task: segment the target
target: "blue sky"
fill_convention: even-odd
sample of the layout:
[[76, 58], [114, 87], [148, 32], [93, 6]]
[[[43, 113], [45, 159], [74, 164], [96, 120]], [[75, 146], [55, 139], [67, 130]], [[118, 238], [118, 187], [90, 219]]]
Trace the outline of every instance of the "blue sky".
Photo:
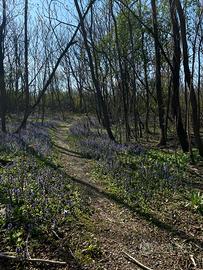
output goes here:
[[56, 15], [53, 14], [55, 13], [52, 13], [53, 17], [58, 17], [56, 18], [62, 21], [75, 24], [76, 23], [75, 14], [74, 1], [72, 0], [58, 0], [60, 1], [54, 0], [44, 0], [30, 0], [29, 3], [29, 9], [30, 15], [34, 18], [39, 14], [43, 16], [44, 15], [48, 16], [48, 8], [50, 1], [51, 3], [51, 5], [50, 6], [52, 11], [54, 10], [56, 11]]

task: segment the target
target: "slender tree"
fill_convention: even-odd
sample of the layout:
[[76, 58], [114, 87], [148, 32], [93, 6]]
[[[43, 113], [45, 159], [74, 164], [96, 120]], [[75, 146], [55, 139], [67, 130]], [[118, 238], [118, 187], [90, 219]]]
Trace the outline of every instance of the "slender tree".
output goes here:
[[4, 46], [5, 38], [6, 20], [6, 0], [2, 0], [2, 21], [0, 25], [0, 104], [1, 122], [1, 128], [3, 132], [6, 132], [6, 120], [7, 104], [6, 91], [5, 78], [4, 59]]
[[83, 35], [84, 43], [88, 57], [91, 73], [92, 79], [96, 92], [96, 98], [102, 113], [102, 122], [104, 127], [106, 128], [109, 138], [114, 141], [115, 139], [111, 129], [109, 117], [106, 104], [102, 95], [101, 88], [98, 78], [96, 75], [95, 67], [94, 64], [93, 55], [92, 55], [88, 41], [87, 35], [87, 31], [86, 31], [82, 13], [78, 2], [77, 0], [74, 0], [75, 5], [77, 10], [80, 22], [82, 34]]
[[159, 144], [161, 145], [165, 145], [166, 143], [166, 134], [164, 117], [165, 115], [164, 105], [163, 98], [162, 84], [161, 81], [161, 56], [159, 44], [159, 34], [158, 30], [157, 13], [156, 0], [151, 0], [152, 12], [153, 23], [154, 37], [155, 54], [156, 70], [156, 86], [157, 98], [158, 106], [159, 124], [161, 133], [160, 134], [160, 140]]
[[190, 91], [190, 99], [192, 110], [192, 117], [193, 129], [196, 142], [200, 155], [203, 156], [203, 143], [200, 134], [200, 119], [198, 116], [198, 112], [197, 99], [196, 95], [192, 78], [192, 76], [189, 65], [188, 43], [187, 41], [186, 28], [185, 15], [180, 1], [176, 0], [176, 4], [177, 10], [179, 16], [182, 45], [183, 51], [183, 62], [185, 77], [186, 82]]
[[175, 3], [173, 0], [169, 0], [172, 26], [173, 36], [173, 60], [172, 81], [172, 112], [173, 116], [175, 119], [177, 134], [180, 141], [180, 143], [184, 152], [188, 152], [189, 150], [189, 146], [187, 136], [187, 134], [183, 126], [182, 118], [181, 114], [180, 97], [179, 99], [180, 92], [179, 94], [180, 80], [180, 72], [181, 56], [180, 41], [180, 37], [178, 21], [176, 12]]

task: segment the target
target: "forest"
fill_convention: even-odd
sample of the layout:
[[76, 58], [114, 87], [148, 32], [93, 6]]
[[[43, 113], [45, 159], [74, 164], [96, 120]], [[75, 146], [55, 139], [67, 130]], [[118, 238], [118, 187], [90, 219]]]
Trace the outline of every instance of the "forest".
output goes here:
[[10, 1], [0, 0], [0, 270], [35, 270], [39, 269], [86, 270], [131, 270], [135, 269], [156, 270], [203, 270], [203, 0], [14, 0]]

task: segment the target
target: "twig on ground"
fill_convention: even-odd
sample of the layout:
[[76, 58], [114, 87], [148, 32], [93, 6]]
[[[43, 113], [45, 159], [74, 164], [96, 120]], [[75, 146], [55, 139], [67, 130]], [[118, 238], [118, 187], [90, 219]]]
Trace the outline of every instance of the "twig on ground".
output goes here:
[[75, 255], [74, 254], [70, 248], [69, 249], [70, 253], [73, 258], [76, 259]]
[[29, 253], [28, 243], [29, 237], [29, 233], [28, 233], [25, 243], [25, 255], [26, 259], [31, 259], [31, 257]]
[[127, 259], [128, 259], [136, 264], [141, 268], [145, 270], [154, 270], [144, 265], [133, 257], [127, 253], [123, 251], [123, 253]]
[[193, 255], [189, 255], [190, 258], [194, 267], [197, 268], [197, 265], [194, 259], [194, 256]]
[[8, 251], [7, 253], [7, 251], [2, 254], [9, 255], [15, 255], [16, 253], [17, 252], [12, 252]]
[[55, 235], [57, 239], [61, 239], [61, 237], [57, 234], [55, 230], [52, 230], [53, 234]]
[[8, 255], [4, 253], [0, 253], [0, 258], [10, 259], [12, 260], [19, 261], [23, 261], [35, 263], [44, 263], [48, 264], [63, 265], [67, 265], [67, 262], [58, 261], [52, 260], [41, 259], [35, 258], [37, 259], [32, 258], [28, 259], [30, 258], [25, 258], [18, 256], [16, 256]]

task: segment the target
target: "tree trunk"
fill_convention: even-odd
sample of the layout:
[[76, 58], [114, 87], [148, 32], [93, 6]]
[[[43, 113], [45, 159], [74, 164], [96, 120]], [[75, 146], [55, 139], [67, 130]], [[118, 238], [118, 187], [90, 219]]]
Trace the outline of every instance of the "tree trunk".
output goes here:
[[121, 81], [118, 81], [120, 90], [121, 90], [123, 107], [124, 115], [125, 127], [125, 131], [126, 141], [128, 142], [130, 139], [130, 134], [131, 132], [129, 122], [128, 103], [127, 98], [128, 100], [128, 85], [126, 79], [126, 73], [124, 69], [124, 63], [122, 63], [121, 56], [121, 51], [119, 41], [118, 33], [118, 29], [116, 20], [115, 16], [113, 12], [113, 5], [111, 2], [111, 14], [113, 19], [115, 31], [115, 39], [116, 47], [118, 55], [118, 61], [120, 72], [120, 77]]
[[1, 122], [1, 128], [3, 132], [6, 132], [6, 119], [7, 105], [6, 90], [5, 79], [4, 60], [4, 43], [5, 37], [6, 19], [6, 0], [2, 0], [3, 12], [2, 11], [3, 15], [2, 22], [0, 26], [0, 104]]
[[75, 5], [79, 16], [82, 34], [83, 36], [85, 48], [88, 56], [89, 64], [91, 72], [92, 80], [96, 91], [96, 95], [99, 107], [101, 108], [102, 112], [102, 121], [103, 125], [105, 128], [110, 139], [114, 141], [115, 141], [115, 139], [110, 126], [110, 122], [106, 105], [103, 98], [99, 81], [96, 75], [94, 66], [93, 57], [89, 46], [86, 29], [85, 28], [83, 17], [77, 0], [74, 0]]
[[176, 0], [175, 3], [176, 3], [177, 11], [179, 16], [180, 22], [181, 37], [183, 50], [183, 61], [185, 77], [188, 87], [190, 91], [190, 99], [192, 110], [192, 116], [193, 130], [195, 138], [195, 139], [199, 152], [200, 155], [203, 156], [203, 145], [202, 140], [200, 134], [200, 119], [198, 116], [198, 111], [197, 100], [195, 91], [192, 78], [192, 75], [190, 71], [189, 64], [188, 46], [187, 42], [186, 31], [186, 26], [185, 17], [183, 9], [179, 0]]
[[151, 0], [152, 12], [153, 21], [154, 37], [155, 51], [156, 71], [156, 89], [157, 95], [158, 109], [160, 132], [160, 140], [159, 145], [165, 145], [166, 143], [165, 128], [165, 124], [164, 117], [165, 113], [163, 99], [162, 87], [161, 78], [161, 56], [159, 44], [159, 35], [158, 30], [157, 17], [156, 0]]
[[25, 130], [27, 123], [27, 116], [29, 113], [30, 98], [29, 89], [29, 79], [28, 60], [28, 0], [25, 0], [25, 4], [24, 19], [24, 62], [25, 60], [24, 69], [24, 85], [25, 103], [25, 108], [24, 115], [23, 119], [19, 128], [19, 132], [23, 127]]
[[184, 128], [182, 120], [180, 103], [179, 98], [179, 92], [180, 70], [180, 59], [181, 55], [180, 44], [180, 37], [178, 23], [176, 12], [174, 4], [174, 1], [170, 0], [169, 0], [170, 4], [170, 9], [172, 25], [173, 33], [173, 62], [172, 83], [173, 90], [172, 95], [172, 112], [174, 119], [175, 117], [176, 125], [176, 129], [179, 140], [182, 148], [184, 152], [188, 152], [189, 150], [189, 144], [188, 142], [186, 130]]

